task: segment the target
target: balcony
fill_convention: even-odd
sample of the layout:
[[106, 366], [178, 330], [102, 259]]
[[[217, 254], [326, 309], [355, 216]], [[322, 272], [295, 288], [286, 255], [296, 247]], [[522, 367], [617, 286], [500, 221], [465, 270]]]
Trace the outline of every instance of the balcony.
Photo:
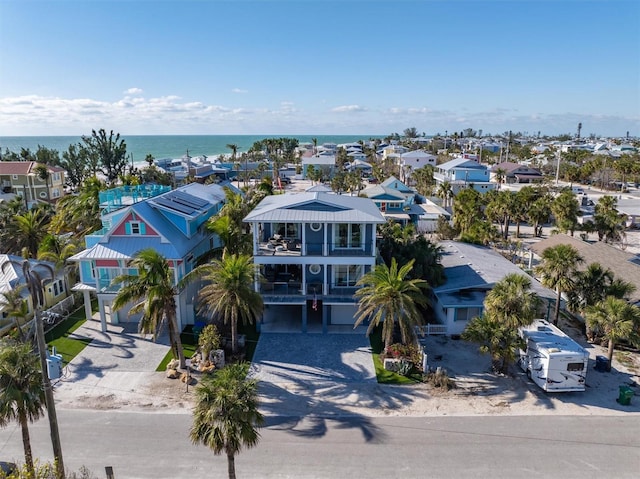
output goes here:
[[306, 295], [304, 286], [301, 281], [291, 281], [268, 281], [264, 282], [259, 285], [259, 291], [265, 301], [269, 303], [291, 303], [302, 304], [309, 300], [328, 301], [350, 303], [355, 302], [354, 295], [356, 287], [342, 287], [332, 286], [328, 287], [328, 294], [323, 294], [323, 283], [307, 283], [306, 288]]
[[340, 242], [316, 243], [308, 242], [304, 244], [299, 240], [295, 239], [284, 239], [280, 240], [272, 240], [257, 243], [257, 256], [330, 256], [334, 257], [341, 256], [347, 257], [358, 256], [373, 256], [370, 244], [360, 245], [356, 247], [345, 246]]
[[100, 192], [99, 197], [102, 213], [107, 213], [138, 202], [171, 191], [171, 187], [162, 185], [144, 185], [130, 186], [126, 185], [120, 187]]

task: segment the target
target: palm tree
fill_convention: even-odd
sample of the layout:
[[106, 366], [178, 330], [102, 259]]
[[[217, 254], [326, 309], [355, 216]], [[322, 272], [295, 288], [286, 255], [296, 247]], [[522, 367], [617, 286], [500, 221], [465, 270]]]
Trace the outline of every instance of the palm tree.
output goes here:
[[36, 420], [43, 416], [45, 407], [45, 394], [38, 357], [32, 351], [30, 345], [14, 343], [6, 340], [0, 344], [0, 426], [5, 427], [10, 421], [15, 420], [19, 423], [21, 428], [26, 467], [31, 477], [35, 477], [32, 451], [28, 427], [28, 423]]
[[227, 252], [233, 254], [247, 254], [251, 252], [251, 236], [245, 232], [245, 226], [243, 222], [244, 217], [250, 212], [250, 206], [242, 195], [231, 190], [225, 186], [226, 201], [219, 213], [208, 220], [207, 228], [219, 236]]
[[166, 258], [153, 249], [149, 248], [137, 252], [129, 263], [129, 267], [137, 269], [137, 275], [124, 274], [113, 279], [113, 284], [123, 284], [113, 301], [112, 307], [115, 312], [133, 301], [134, 303], [128, 314], [143, 313], [139, 325], [139, 331], [143, 334], [152, 334], [154, 342], [166, 325], [174, 358], [179, 360], [180, 368], [185, 368], [186, 363], [176, 316], [176, 298], [178, 290], [173, 283], [174, 274]]
[[506, 172], [507, 171], [502, 168], [497, 168], [495, 171], [495, 175], [496, 181], [498, 184], [498, 189], [500, 189], [500, 187], [504, 180], [506, 176]]
[[531, 291], [531, 281], [524, 275], [514, 273], [506, 276], [500, 281], [495, 286], [487, 295], [484, 302], [484, 314], [471, 320], [462, 335], [463, 339], [480, 344], [480, 351], [491, 355], [494, 370], [505, 374], [509, 366], [517, 358], [517, 350], [520, 345], [520, 339], [518, 333], [520, 327], [529, 325], [534, 321], [540, 301], [537, 295]]
[[480, 344], [479, 349], [481, 353], [489, 354], [492, 360], [492, 367], [495, 372], [506, 373], [509, 365], [515, 361], [517, 348], [520, 344], [520, 340], [517, 329], [511, 328], [504, 324], [502, 320], [486, 310], [483, 315], [472, 319], [466, 327], [461, 336], [464, 340]]
[[42, 242], [39, 246], [37, 258], [43, 261], [48, 261], [54, 264], [55, 271], [64, 271], [63, 279], [64, 279], [65, 292], [69, 293], [68, 277], [77, 270], [77, 263], [66, 261], [72, 256], [78, 252], [78, 243], [70, 237], [65, 237], [57, 235], [48, 234], [44, 238]]
[[0, 294], [0, 305], [9, 318], [13, 318], [18, 332], [19, 341], [24, 342], [26, 338], [20, 323], [25, 321], [28, 314], [28, 308], [27, 301], [22, 296], [22, 292], [27, 286], [20, 284], [22, 285], [17, 285], [13, 288]]
[[58, 427], [57, 416], [51, 383], [47, 373], [47, 347], [45, 342], [43, 321], [40, 316], [40, 312], [45, 303], [45, 284], [55, 278], [55, 274], [53, 268], [44, 262], [39, 264], [47, 270], [47, 277], [34, 269], [32, 269], [30, 261], [24, 258], [21, 265], [23, 278], [30, 294], [34, 308], [34, 320], [36, 328], [36, 336], [40, 363], [41, 379], [49, 424], [57, 477], [64, 478], [64, 464]]
[[40, 208], [35, 208], [22, 214], [17, 215], [8, 223], [4, 232], [4, 250], [18, 254], [24, 248], [26, 248], [31, 258], [35, 258], [40, 244], [47, 233], [47, 228], [50, 219], [45, 211]]
[[540, 304], [540, 300], [536, 293], [531, 291], [531, 280], [524, 274], [513, 273], [506, 276], [494, 286], [492, 290], [487, 294], [484, 303], [485, 310], [508, 327], [512, 329], [530, 325], [535, 319]]
[[448, 181], [444, 181], [438, 186], [438, 190], [436, 193], [437, 196], [442, 199], [442, 206], [446, 208], [449, 206], [449, 201], [453, 196], [453, 190], [450, 183]]
[[637, 306], [632, 305], [621, 299], [609, 295], [607, 298], [588, 308], [585, 315], [587, 323], [596, 333], [600, 333], [608, 342], [608, 350], [607, 355], [610, 365], [612, 361], [615, 345], [622, 340], [627, 340], [637, 345], [640, 344], [640, 310]]
[[193, 270], [181, 281], [180, 285], [187, 284], [197, 279], [204, 280], [205, 286], [200, 290], [199, 297], [200, 303], [198, 313], [210, 316], [214, 319], [220, 319], [226, 324], [230, 324], [231, 328], [232, 353], [236, 354], [238, 350], [237, 343], [237, 328], [239, 320], [246, 324], [250, 324], [260, 317], [264, 307], [261, 295], [253, 287], [257, 275], [256, 268], [249, 255], [225, 254], [221, 260], [215, 260], [211, 263], [199, 266]]
[[409, 344], [415, 337], [415, 326], [422, 324], [422, 315], [418, 307], [427, 307], [429, 302], [426, 296], [430, 288], [427, 282], [421, 279], [406, 279], [413, 267], [414, 260], [411, 260], [399, 269], [395, 258], [392, 258], [390, 268], [385, 264], [377, 265], [357, 282], [358, 289], [355, 294], [359, 302], [354, 328], [366, 320], [370, 321], [367, 331], [368, 337], [377, 325], [382, 324], [382, 335], [386, 348], [392, 344], [395, 325], [399, 326], [403, 344]]
[[264, 423], [264, 418], [258, 409], [257, 380], [247, 378], [249, 366], [247, 363], [234, 363], [226, 366], [212, 375], [204, 378], [196, 389], [196, 403], [193, 413], [193, 422], [190, 432], [190, 439], [195, 444], [202, 444], [208, 447], [217, 455], [225, 453], [227, 457], [229, 479], [235, 479], [235, 457], [243, 447], [251, 448], [257, 445], [260, 437], [258, 430]]
[[536, 272], [542, 276], [542, 284], [547, 287], [555, 289], [557, 294], [555, 307], [553, 324], [557, 326], [559, 318], [561, 299], [561, 293], [571, 291], [574, 287], [574, 278], [578, 265], [584, 261], [576, 249], [569, 245], [564, 244], [560, 244], [553, 247], [546, 248], [542, 253], [542, 264], [536, 268]]

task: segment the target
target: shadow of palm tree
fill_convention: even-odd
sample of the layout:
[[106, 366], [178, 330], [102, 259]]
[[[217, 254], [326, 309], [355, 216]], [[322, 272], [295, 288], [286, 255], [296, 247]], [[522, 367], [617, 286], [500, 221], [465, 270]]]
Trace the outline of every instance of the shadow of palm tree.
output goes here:
[[261, 409], [268, 418], [268, 425], [290, 431], [294, 435], [308, 437], [321, 437], [327, 433], [329, 421], [338, 422], [341, 428], [358, 428], [367, 442], [382, 442], [384, 437], [362, 410], [392, 411], [409, 405], [418, 397], [423, 398], [427, 394], [410, 386], [398, 387], [379, 385], [376, 381], [368, 340], [360, 336], [346, 335], [308, 335], [280, 333], [261, 334], [250, 375], [259, 380], [259, 391], [261, 399]]

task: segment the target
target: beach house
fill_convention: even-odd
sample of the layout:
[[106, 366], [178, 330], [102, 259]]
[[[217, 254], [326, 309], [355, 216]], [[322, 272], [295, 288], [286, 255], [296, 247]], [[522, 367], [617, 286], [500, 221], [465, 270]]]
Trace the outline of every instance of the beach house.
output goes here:
[[[45, 165], [32, 161], [0, 161], [0, 193], [12, 193], [23, 198], [28, 208], [39, 202], [55, 202], [64, 195], [65, 169], [55, 166]], [[39, 166], [44, 166], [46, 174], [42, 174], [39, 170]]]
[[438, 186], [445, 182], [449, 183], [455, 196], [461, 189], [471, 187], [481, 193], [493, 190], [496, 185], [490, 181], [489, 169], [475, 160], [463, 155], [437, 166], [434, 174], [434, 178]]
[[[28, 262], [29, 269], [45, 281], [44, 286], [44, 301], [43, 310], [46, 310], [69, 297], [70, 294], [65, 269], [56, 269], [53, 263], [31, 259], [25, 259], [19, 256], [2, 254], [0, 258], [0, 294], [4, 295], [0, 297], [0, 335], [5, 334], [13, 325], [13, 317], [16, 315], [11, 313], [13, 308], [6, 301], [6, 295], [17, 289], [22, 285], [26, 287], [26, 281], [23, 272], [23, 262]], [[29, 290], [25, 287], [20, 290], [20, 298], [26, 302], [26, 316], [20, 320], [22, 324], [33, 317], [34, 311], [34, 304]], [[73, 301], [70, 297], [69, 301]]]
[[333, 326], [353, 325], [357, 304], [354, 295], [357, 281], [376, 264], [376, 226], [386, 221], [372, 200], [366, 198], [334, 194], [326, 190], [301, 193], [269, 196], [262, 200], [253, 211], [243, 219], [252, 229], [254, 262], [258, 267], [261, 276], [255, 280], [255, 288], [263, 297], [265, 308], [259, 327], [266, 331], [282, 318], [298, 318], [301, 332], [316, 331], [328, 332]]
[[[138, 322], [139, 315], [128, 315], [130, 307], [114, 312], [111, 305], [121, 285], [112, 283], [115, 277], [122, 274], [136, 274], [129, 266], [130, 261], [138, 251], [151, 248], [163, 255], [168, 261], [173, 272], [176, 285], [197, 263], [199, 258], [220, 245], [219, 238], [205, 228], [205, 223], [222, 208], [226, 199], [225, 186], [237, 192], [229, 183], [205, 185], [197, 183], [192, 183], [174, 190], [160, 186], [120, 187], [101, 193], [102, 229], [85, 237], [86, 249], [70, 258], [79, 264], [80, 280], [72, 289], [83, 292], [87, 319], [91, 316], [90, 293], [97, 295], [102, 330], [106, 330], [107, 323]], [[194, 324], [194, 304], [197, 300], [197, 287], [195, 283], [181, 290], [176, 297], [178, 325], [181, 330], [186, 324]]]
[[543, 306], [551, 304], [555, 298], [555, 292], [542, 286], [537, 280], [529, 276], [518, 266], [491, 248], [471, 244], [452, 241], [443, 241], [438, 244], [442, 249], [441, 263], [445, 269], [446, 283], [433, 289], [433, 309], [437, 322], [446, 326], [447, 334], [453, 336], [461, 334], [471, 319], [482, 314], [484, 307], [484, 300], [487, 294], [495, 284], [511, 273], [523, 275], [531, 280], [532, 289], [543, 301]]

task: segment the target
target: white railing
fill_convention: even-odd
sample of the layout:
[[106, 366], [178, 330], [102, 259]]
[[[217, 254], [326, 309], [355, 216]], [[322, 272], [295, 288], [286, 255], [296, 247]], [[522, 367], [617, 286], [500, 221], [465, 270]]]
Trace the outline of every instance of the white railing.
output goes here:
[[448, 335], [448, 330], [447, 325], [441, 324], [425, 324], [427, 325], [416, 326], [415, 329], [418, 336], [431, 335]]

